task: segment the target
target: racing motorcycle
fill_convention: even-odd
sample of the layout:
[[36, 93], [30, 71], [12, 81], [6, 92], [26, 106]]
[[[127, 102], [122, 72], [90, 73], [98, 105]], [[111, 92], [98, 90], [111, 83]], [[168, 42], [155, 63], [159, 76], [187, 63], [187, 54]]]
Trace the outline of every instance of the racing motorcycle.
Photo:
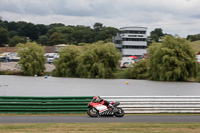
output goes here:
[[123, 117], [124, 115], [124, 110], [121, 108], [116, 106], [120, 105], [120, 103], [118, 102], [112, 102], [111, 105], [112, 103], [112, 108], [108, 106], [100, 104], [101, 103], [96, 103], [92, 101], [89, 103], [88, 104], [87, 114], [91, 117], [106, 116], [110, 116]]

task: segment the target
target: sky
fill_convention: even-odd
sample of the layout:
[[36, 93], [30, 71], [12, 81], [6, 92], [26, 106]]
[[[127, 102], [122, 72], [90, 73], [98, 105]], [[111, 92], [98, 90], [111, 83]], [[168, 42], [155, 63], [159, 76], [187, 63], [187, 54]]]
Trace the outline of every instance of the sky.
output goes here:
[[0, 16], [2, 20], [13, 21], [23, 21], [30, 22], [36, 24], [44, 24], [48, 25], [54, 23], [62, 23], [66, 25], [83, 25], [93, 27], [94, 23], [99, 22], [103, 24], [103, 26], [109, 26], [117, 28], [125, 27], [130, 26], [140, 26], [148, 28], [147, 34], [149, 35], [151, 31], [157, 28], [162, 28], [164, 33], [175, 35], [176, 34], [182, 37], [187, 37], [187, 35], [192, 35], [200, 33], [200, 0], [0, 0]]

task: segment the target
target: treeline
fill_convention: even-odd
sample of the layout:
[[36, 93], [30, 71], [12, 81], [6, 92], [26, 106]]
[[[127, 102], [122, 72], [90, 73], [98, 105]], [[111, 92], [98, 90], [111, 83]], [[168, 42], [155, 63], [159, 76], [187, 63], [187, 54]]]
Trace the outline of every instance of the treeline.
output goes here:
[[148, 47], [148, 51], [149, 55], [148, 59], [142, 60], [138, 63], [134, 63], [132, 67], [126, 70], [123, 76], [123, 77], [133, 79], [147, 79], [159, 81], [187, 81], [189, 80], [196, 81], [200, 82], [200, 64], [198, 64], [194, 50], [191, 45], [191, 42], [187, 40], [176, 35], [176, 36], [167, 35], [163, 38], [162, 42], [153, 42], [153, 44], [152, 45]]
[[[148, 47], [149, 57], [139, 62], [133, 64], [133, 67], [126, 69], [118, 69], [119, 65], [119, 61], [121, 60], [121, 55], [115, 47], [113, 43], [106, 43], [101, 41], [91, 44], [86, 45], [81, 48], [71, 45], [59, 51], [60, 58], [54, 61], [55, 69], [50, 73], [52, 76], [65, 77], [71, 77], [94, 78], [114, 78], [147, 79], [161, 81], [188, 81], [188, 80], [200, 82], [200, 66], [197, 61], [195, 52], [191, 45], [191, 42], [185, 39], [178, 36], [174, 36], [166, 35], [161, 42], [155, 42], [150, 46]], [[37, 43], [29, 41], [25, 43], [21, 43], [17, 44], [18, 54], [21, 58], [18, 62], [18, 65], [21, 69], [23, 75], [31, 76], [38, 75], [45, 75], [45, 67], [46, 59], [44, 56], [44, 47]]]
[[[103, 43], [103, 41], [101, 41], [88, 45], [83, 46], [81, 49], [77, 47], [74, 45], [70, 45], [67, 47], [60, 50], [59, 53], [60, 57], [56, 60], [53, 62], [55, 66], [55, 68], [52, 72], [53, 77], [54, 76], [63, 77], [71, 77], [94, 78], [111, 78], [115, 75], [113, 75], [117, 70], [117, 68], [119, 64], [119, 60], [121, 59], [121, 55], [117, 49], [115, 47], [113, 43]], [[21, 68], [23, 75], [29, 76], [40, 75], [40, 76], [44, 74], [45, 68], [46, 59], [44, 56], [44, 47], [40, 45], [35, 42], [31, 42], [29, 41], [25, 44], [17, 44], [18, 50], [18, 56], [22, 58], [18, 61], [18, 66]]]
[[[6, 44], [11, 47], [15, 47], [16, 44], [21, 43], [26, 43], [28, 39], [29, 40], [34, 41], [45, 46], [51, 46], [59, 44], [65, 44], [84, 45], [87, 43], [92, 43], [100, 41], [109, 42], [113, 41], [112, 40], [112, 36], [115, 36], [118, 31], [118, 29], [113, 27], [107, 27], [102, 25], [104, 24], [98, 22], [94, 24], [92, 28], [88, 26], [79, 25], [75, 26], [71, 25], [65, 26], [64, 24], [60, 23], [56, 23], [48, 25], [40, 24], [35, 24], [22, 21], [17, 22], [11, 21], [13, 22], [3, 21], [0, 17], [0, 47], [2, 47]], [[149, 47], [153, 42], [159, 42], [165, 36], [171, 34], [163, 33], [163, 32], [162, 28], [155, 28], [154, 30], [150, 32], [150, 36], [148, 36], [147, 42]], [[194, 35], [189, 35], [185, 38], [190, 41], [195, 41], [200, 40], [200, 34], [196, 34]]]
[[[114, 78], [147, 79], [162, 81], [186, 81], [191, 80], [200, 82], [200, 66], [197, 61], [195, 53], [189, 41], [178, 36], [170, 36], [168, 35], [163, 38], [162, 42], [156, 43], [155, 41], [148, 49], [149, 53], [149, 57], [139, 62], [133, 64], [133, 67], [126, 69], [118, 69], [121, 56], [119, 52], [115, 47], [113, 43], [105, 43], [101, 41], [88, 45], [83, 46], [81, 49], [73, 45], [69, 45], [69, 46], [59, 51], [60, 58], [54, 61], [55, 69], [51, 73], [52, 76], [65, 77], [71, 77], [94, 78]], [[35, 42], [29, 42], [29, 41], [25, 44], [17, 44], [18, 49], [18, 53], [21, 58], [18, 63], [24, 75], [32, 76], [37, 75], [43, 75], [45, 72], [45, 66], [46, 60], [44, 56], [44, 47], [40, 45]]]
[[[162, 28], [155, 28], [154, 30], [150, 32], [150, 36], [148, 36], [147, 43], [149, 45], [150, 45], [154, 42], [161, 42], [162, 41], [164, 37], [169, 35], [170, 36], [174, 36], [172, 35], [167, 33], [163, 33], [163, 32]], [[200, 34], [197, 34], [193, 35], [188, 35], [186, 38], [186, 40], [188, 40], [192, 42], [200, 40]]]
[[105, 42], [109, 42], [112, 40], [112, 36], [116, 35], [118, 31], [118, 29], [113, 27], [107, 27], [102, 25], [104, 24], [100, 23], [95, 23], [92, 28], [88, 26], [79, 25], [75, 26], [70, 25], [66, 26], [64, 24], [60, 23], [56, 23], [48, 25], [38, 24], [29, 23], [22, 21], [17, 22], [13, 22], [3, 21], [0, 18], [0, 46], [6, 46], [3, 44], [8, 44], [8, 46], [13, 47], [17, 44], [20, 43], [26, 43], [28, 39], [29, 40], [34, 41], [45, 46], [51, 46], [59, 44], [66, 44], [83, 45], [86, 43], [93, 43], [102, 40]]
[[191, 42], [195, 41], [200, 40], [200, 34], [196, 34], [194, 35], [189, 35], [187, 36], [187, 40], [190, 40]]

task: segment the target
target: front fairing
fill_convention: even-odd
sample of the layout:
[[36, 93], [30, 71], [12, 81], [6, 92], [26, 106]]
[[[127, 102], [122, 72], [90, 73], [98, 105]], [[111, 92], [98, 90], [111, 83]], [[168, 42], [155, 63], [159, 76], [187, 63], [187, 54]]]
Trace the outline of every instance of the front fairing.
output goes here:
[[95, 108], [99, 111], [101, 112], [107, 110], [108, 110], [107, 106], [103, 105], [99, 103], [90, 102], [88, 105], [88, 109], [90, 107], [94, 107]]
[[99, 103], [90, 102], [89, 104], [88, 102], [88, 108], [93, 107]]

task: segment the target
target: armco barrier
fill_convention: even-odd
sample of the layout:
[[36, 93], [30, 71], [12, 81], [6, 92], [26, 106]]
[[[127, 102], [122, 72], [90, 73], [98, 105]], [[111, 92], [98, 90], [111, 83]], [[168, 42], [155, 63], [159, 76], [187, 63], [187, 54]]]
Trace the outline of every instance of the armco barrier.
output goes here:
[[111, 101], [119, 101], [120, 103], [120, 107], [122, 107], [124, 109], [125, 113], [200, 113], [200, 96], [100, 96], [106, 100]]
[[[0, 96], [0, 113], [82, 113], [82, 112], [86, 113], [87, 108], [87, 104], [92, 100], [93, 96], [78, 96], [56, 97], [29, 97], [9, 96]], [[119, 105], [125, 110], [125, 113], [200, 113], [200, 96], [101, 96], [101, 98], [102, 98], [109, 101], [118, 101], [122, 104]]]
[[92, 100], [93, 96], [80, 96], [60, 97], [30, 97], [10, 96], [0, 96], [0, 113], [79, 113], [86, 112], [87, 108], [87, 104]]

